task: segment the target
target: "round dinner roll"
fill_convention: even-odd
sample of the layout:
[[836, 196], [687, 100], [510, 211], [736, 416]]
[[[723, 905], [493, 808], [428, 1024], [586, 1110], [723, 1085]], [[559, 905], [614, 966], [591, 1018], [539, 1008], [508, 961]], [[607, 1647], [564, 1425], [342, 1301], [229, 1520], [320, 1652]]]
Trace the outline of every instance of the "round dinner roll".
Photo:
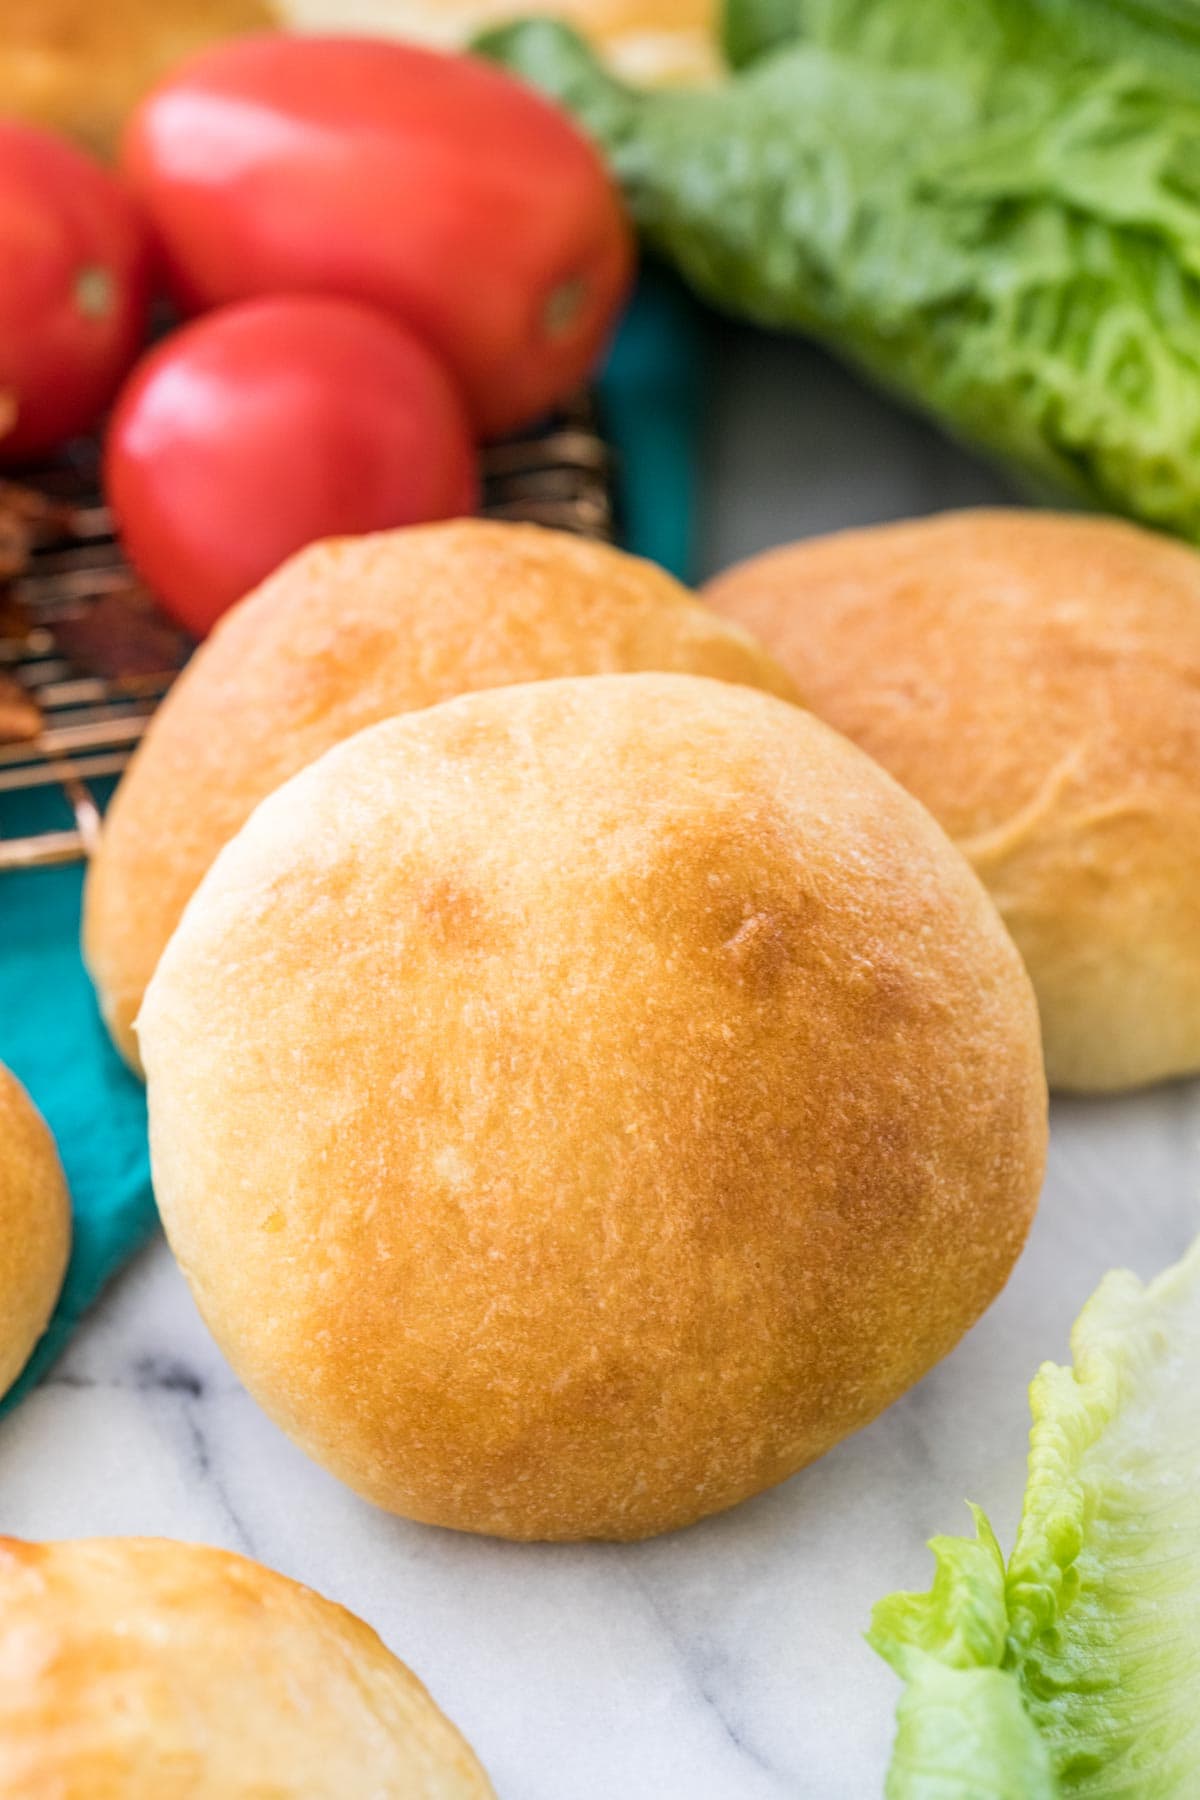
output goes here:
[[162, 1540], [131, 1538], [35, 1544], [0, 1537], [0, 1792], [36, 1800], [290, 1800], [494, 1800], [493, 1790], [472, 1752], [413, 1675], [358, 1618], [300, 1585], [244, 1558], [209, 1548]]
[[370, 723], [472, 690], [565, 675], [661, 669], [703, 674], [795, 697], [788, 679], [743, 632], [720, 621], [660, 568], [604, 545], [534, 526], [461, 520], [314, 545], [295, 556], [226, 617], [196, 655], [159, 710], [110, 807], [85, 894], [84, 947], [106, 1021], [123, 1056], [140, 1066], [133, 1026], [146, 983], [195, 886], [219, 850], [267, 794], [334, 744]]
[[19, 1376], [49, 1321], [64, 1278], [71, 1241], [70, 1204], [65, 1179], [51, 1133], [19, 1081], [0, 1064], [0, 1396], [8, 1390]]
[[1050, 1084], [1080, 1091], [1116, 1090], [1200, 1070], [1200, 555], [1176, 542], [1118, 520], [1011, 509], [954, 513], [803, 542], [754, 559], [719, 578], [707, 592], [717, 611], [757, 632], [797, 681], [807, 704], [873, 755], [933, 812], [986, 882], [1028, 965], [1039, 1000]]
[[211, 1329], [252, 1394], [316, 1458], [377, 1503], [419, 1520], [519, 1539], [636, 1538], [688, 1523], [783, 1479], [879, 1412], [952, 1347], [1007, 1279], [1035, 1208], [1045, 1149], [1045, 1094], [1033, 997], [1022, 965], [987, 895], [931, 817], [863, 754], [802, 710], [755, 691], [696, 677], [643, 675], [554, 681], [473, 695], [363, 731], [265, 801], [202, 882], [150, 985], [142, 1014], [155, 1186], [169, 1238]]

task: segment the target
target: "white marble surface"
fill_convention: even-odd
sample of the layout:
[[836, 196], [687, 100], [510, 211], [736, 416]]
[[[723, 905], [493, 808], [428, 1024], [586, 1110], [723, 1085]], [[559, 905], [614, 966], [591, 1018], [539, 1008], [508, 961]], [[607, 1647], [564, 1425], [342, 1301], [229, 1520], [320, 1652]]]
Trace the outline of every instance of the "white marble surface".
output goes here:
[[[875, 1800], [886, 1764], [896, 1683], [860, 1639], [873, 1600], [897, 1584], [924, 1584], [928, 1534], [965, 1528], [964, 1497], [982, 1501], [1007, 1539], [1023, 1489], [1027, 1382], [1040, 1358], [1064, 1354], [1069, 1323], [1104, 1270], [1119, 1263], [1149, 1275], [1179, 1255], [1200, 1221], [1200, 1084], [1108, 1102], [1056, 1105], [1049, 1179], [1029, 1248], [1005, 1295], [953, 1356], [889, 1414], [786, 1486], [720, 1519], [641, 1547], [518, 1548], [409, 1525], [374, 1512], [305, 1460], [257, 1411], [213, 1348], [163, 1244], [152, 1247], [119, 1282], [45, 1386], [0, 1428], [0, 1530], [34, 1537], [155, 1532], [230, 1546], [301, 1578], [363, 1614], [417, 1670], [476, 1745], [504, 1800]], [[723, 347], [712, 437], [706, 556], [710, 565], [804, 531], [995, 496], [990, 478], [801, 348], [732, 336]]]

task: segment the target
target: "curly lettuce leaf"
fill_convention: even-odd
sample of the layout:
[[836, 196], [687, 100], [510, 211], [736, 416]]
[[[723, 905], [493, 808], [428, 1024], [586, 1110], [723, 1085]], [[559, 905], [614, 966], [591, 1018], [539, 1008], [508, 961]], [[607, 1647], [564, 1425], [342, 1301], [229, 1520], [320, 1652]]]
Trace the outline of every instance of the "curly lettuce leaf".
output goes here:
[[913, 1672], [897, 1710], [897, 1733], [886, 1788], [887, 1800], [1060, 1800], [1046, 1749], [1022, 1708], [1019, 1692], [1008, 1675], [992, 1667], [954, 1672], [930, 1657]]
[[890, 1800], [1057, 1800], [1048, 1752], [1022, 1702], [1019, 1686], [1004, 1666], [1009, 1624], [1005, 1593], [1005, 1567], [1001, 1550], [984, 1515], [974, 1508], [977, 1537], [934, 1539], [935, 1572], [933, 1588], [926, 1594], [896, 1593], [876, 1607], [869, 1640], [907, 1682], [897, 1710], [897, 1732], [887, 1790]]
[[[920, 60], [883, 54], [902, 0], [871, 0], [871, 46], [802, 39], [710, 90], [643, 93], [621, 86], [566, 27], [538, 20], [488, 33], [481, 48], [564, 103], [604, 149], [644, 237], [703, 295], [737, 315], [815, 335], [959, 436], [1014, 469], [1032, 491], [1108, 508], [1200, 541], [1200, 78], [1193, 97], [1170, 88], [1139, 58], [1022, 57], [977, 27], [987, 17], [999, 28], [1015, 0], [971, 0], [960, 9], [924, 1], [925, 37], [946, 43]], [[861, 9], [866, 0], [811, 0], [811, 12]]]
[[1072, 1335], [1073, 1367], [1044, 1366], [1033, 1383], [1029, 1480], [1017, 1542], [1007, 1568], [985, 1517], [976, 1512], [976, 1539], [935, 1539], [936, 1577], [927, 1594], [893, 1594], [876, 1608], [869, 1640], [906, 1681], [886, 1793], [894, 1800], [1195, 1800], [1200, 1776], [1200, 1241], [1181, 1263], [1147, 1287], [1125, 1272], [1109, 1276], [1082, 1312]]
[[1128, 58], [1194, 93], [1200, 85], [1200, 0], [959, 0], [953, 4], [936, 4], [936, 0], [726, 0], [721, 20], [725, 56], [736, 69], [799, 38], [891, 66], [955, 66], [961, 75], [972, 69], [998, 68], [1006, 61], [1069, 57], [1097, 59]]

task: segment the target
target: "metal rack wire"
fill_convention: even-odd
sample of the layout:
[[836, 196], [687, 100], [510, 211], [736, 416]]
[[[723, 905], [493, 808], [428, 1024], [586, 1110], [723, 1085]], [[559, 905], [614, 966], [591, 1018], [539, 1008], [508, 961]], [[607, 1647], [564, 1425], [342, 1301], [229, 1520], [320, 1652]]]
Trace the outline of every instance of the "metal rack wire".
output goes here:
[[[184, 638], [152, 619], [130, 666], [114, 666], [89, 652], [86, 625], [107, 597], [138, 595], [100, 498], [94, 446], [85, 446], [52, 468], [19, 478], [62, 506], [63, 527], [33, 542], [26, 567], [11, 580], [0, 614], [0, 680], [19, 701], [32, 702], [33, 729], [25, 734], [0, 733], [0, 872], [76, 861], [90, 854], [99, 832], [103, 790], [96, 785], [120, 775], [191, 648]], [[484, 453], [484, 514], [493, 518], [526, 520], [610, 541], [614, 535], [611, 456], [598, 430], [592, 402], [584, 395], [541, 431], [490, 446]], [[54, 792], [65, 807], [61, 829], [25, 819], [12, 828], [13, 797], [36, 795]]]

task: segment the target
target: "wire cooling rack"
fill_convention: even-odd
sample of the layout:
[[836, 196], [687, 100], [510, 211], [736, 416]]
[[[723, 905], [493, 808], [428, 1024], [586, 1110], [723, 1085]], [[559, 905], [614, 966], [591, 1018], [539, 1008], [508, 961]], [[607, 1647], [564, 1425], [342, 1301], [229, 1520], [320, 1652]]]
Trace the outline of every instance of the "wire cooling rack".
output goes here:
[[[97, 841], [104, 792], [125, 766], [193, 645], [164, 619], [126, 566], [99, 493], [96, 446], [86, 443], [51, 468], [20, 473], [18, 486], [0, 485], [0, 871], [71, 862], [88, 856]], [[487, 447], [483, 459], [485, 516], [539, 523], [611, 542], [615, 532], [611, 455], [599, 431], [592, 401], [585, 395], [540, 431]], [[63, 815], [47, 824], [48, 811]]]

